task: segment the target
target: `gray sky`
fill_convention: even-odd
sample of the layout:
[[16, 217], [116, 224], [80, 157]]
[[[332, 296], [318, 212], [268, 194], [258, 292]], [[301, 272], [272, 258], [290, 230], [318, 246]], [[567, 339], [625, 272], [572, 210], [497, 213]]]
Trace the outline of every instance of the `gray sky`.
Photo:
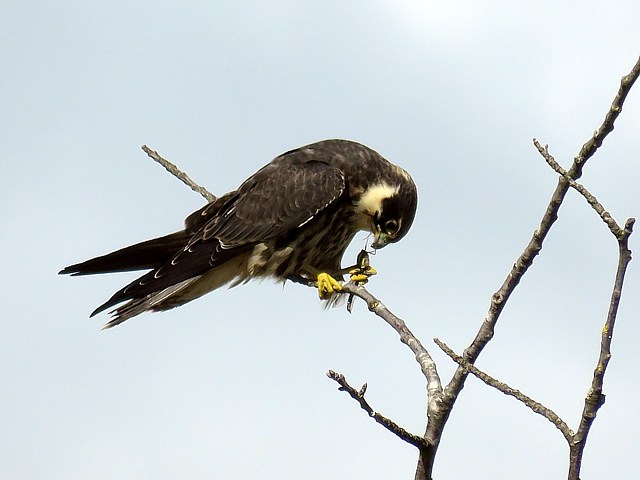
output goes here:
[[[437, 336], [460, 352], [473, 338], [497, 289], [538, 223], [557, 180], [530, 143], [537, 136], [565, 167], [602, 121], [619, 84], [640, 54], [640, 4], [634, 1], [436, 2], [412, 0], [329, 2], [214, 2], [4, 2], [0, 19], [0, 113], [2, 294], [0, 386], [0, 472], [1, 478], [163, 479], [186, 478], [412, 478], [417, 453], [377, 425], [324, 375], [328, 369], [340, 370], [354, 386], [367, 382], [370, 405], [417, 434], [425, 428], [425, 385], [418, 366], [392, 330], [358, 303], [350, 316], [342, 308], [323, 312], [312, 289], [264, 282], [216, 292], [177, 310], [140, 316], [108, 332], [99, 332], [106, 316], [88, 319], [87, 314], [133, 277], [125, 274], [88, 278], [58, 277], [60, 267], [145, 239], [174, 231], [203, 201], [148, 159], [138, 146], [148, 143], [216, 194], [228, 191], [280, 152], [324, 138], [347, 138], [366, 143], [411, 172], [420, 190], [419, 212], [409, 237], [372, 258], [379, 273], [369, 288], [410, 325], [432, 352], [446, 381], [455, 368], [430, 341]], [[510, 301], [479, 366], [549, 406], [576, 428], [595, 364], [617, 260], [617, 242], [577, 193], [571, 191], [542, 253]], [[470, 378], [447, 425], [434, 474], [438, 478], [564, 478], [568, 450], [559, 431], [512, 400]], [[591, 433], [584, 463], [583, 478], [632, 478], [636, 458], [640, 383], [635, 365], [640, 334], [640, 277], [636, 258], [627, 276], [605, 387], [607, 399]], [[640, 215], [639, 163], [640, 87], [630, 94], [616, 129], [586, 168], [583, 182], [618, 220]]]

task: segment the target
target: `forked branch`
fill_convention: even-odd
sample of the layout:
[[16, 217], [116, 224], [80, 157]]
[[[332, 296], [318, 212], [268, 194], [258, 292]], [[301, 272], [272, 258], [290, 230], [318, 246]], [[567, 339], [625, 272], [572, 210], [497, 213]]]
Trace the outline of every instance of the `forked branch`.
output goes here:
[[619, 256], [617, 269], [607, 317], [601, 335], [601, 346], [598, 361], [594, 371], [591, 386], [586, 397], [579, 427], [570, 445], [570, 455], [569, 480], [579, 480], [583, 454], [588, 434], [600, 407], [604, 404], [605, 398], [602, 393], [604, 377], [611, 355], [611, 344], [625, 276], [629, 264], [631, 260], [631, 252], [628, 247], [628, 241], [633, 229], [635, 219], [629, 218], [625, 224], [623, 232], [618, 238]]
[[[517, 398], [535, 411], [534, 407], [544, 409], [539, 411], [560, 429], [569, 443], [570, 449], [569, 480], [579, 480], [580, 467], [587, 436], [598, 410], [604, 402], [602, 391], [603, 379], [610, 356], [610, 346], [625, 273], [631, 258], [628, 243], [635, 219], [628, 219], [623, 229], [587, 189], [575, 180], [580, 177], [586, 161], [593, 156], [606, 137], [613, 129], [628, 93], [640, 74], [640, 58], [629, 74], [622, 78], [619, 90], [601, 126], [583, 146], [574, 161], [569, 171], [563, 170], [546, 148], [534, 139], [534, 144], [546, 161], [560, 176], [559, 182], [539, 227], [534, 233], [529, 244], [514, 266], [501, 288], [493, 295], [489, 312], [475, 339], [461, 358], [451, 351], [447, 352], [459, 365], [455, 375], [445, 389], [445, 404], [449, 410], [462, 388], [467, 373], [471, 372], [490, 385]], [[619, 261], [609, 311], [602, 334], [601, 348], [591, 387], [587, 395], [579, 429], [574, 435], [562, 420], [550, 410], [475, 368], [473, 364], [480, 352], [492, 337], [495, 325], [506, 301], [541, 249], [543, 241], [557, 218], [557, 213], [570, 186], [581, 194], [598, 214], [617, 239], [619, 246]]]
[[[471, 345], [465, 351], [463, 357], [468, 364], [473, 364], [485, 346], [492, 338], [494, 329], [506, 302], [542, 248], [543, 243], [556, 220], [559, 209], [570, 186], [567, 178], [575, 179], [579, 178], [586, 162], [602, 144], [607, 135], [613, 130], [615, 121], [622, 110], [622, 106], [627, 95], [640, 73], [640, 58], [630, 73], [622, 79], [620, 88], [602, 124], [589, 141], [584, 144], [568, 172], [560, 178], [538, 228], [533, 233], [531, 240], [523, 252], [514, 264], [503, 284], [492, 297], [488, 313]], [[464, 368], [460, 366], [449, 383], [444, 390], [446, 407], [450, 409], [462, 388], [467, 374]], [[441, 430], [444, 425], [432, 427]]]
[[566, 180], [570, 186], [582, 195], [589, 204], [609, 228], [612, 233], [618, 238], [620, 235], [624, 235], [624, 230], [617, 223], [610, 214], [597, 199], [594, 195], [589, 192], [586, 187], [571, 178], [568, 173], [555, 159], [549, 152], [548, 145], [542, 146], [536, 138], [533, 142], [535, 146], [550, 167]]
[[588, 434], [600, 407], [604, 404], [605, 398], [602, 392], [604, 377], [611, 355], [611, 343], [625, 276], [628, 265], [631, 260], [631, 252], [628, 247], [628, 241], [635, 221], [632, 217], [626, 223], [619, 240], [619, 259], [613, 291], [607, 316], [602, 332], [601, 345], [598, 362], [594, 371], [592, 383], [585, 399], [581, 420], [578, 430], [574, 433], [565, 422], [552, 410], [516, 389], [482, 371], [457, 354], [443, 342], [438, 339], [434, 339], [435, 343], [453, 360], [466, 370], [488, 385], [507, 395], [514, 397], [535, 412], [546, 418], [561, 431], [569, 446], [569, 480], [579, 480], [582, 460]]
[[342, 293], [347, 294], [354, 295], [364, 300], [370, 311], [380, 317], [398, 333], [400, 341], [406, 345], [414, 354], [415, 358], [421, 369], [427, 381], [427, 390], [429, 398], [429, 404], [433, 409], [437, 409], [439, 400], [442, 393], [441, 383], [435, 362], [427, 350], [416, 336], [410, 331], [405, 322], [394, 314], [379, 300], [375, 297], [363, 286], [349, 282], [343, 285]]
[[435, 337], [434, 341], [452, 360], [486, 384], [498, 390], [506, 395], [511, 396], [523, 403], [534, 412], [544, 417], [560, 430], [564, 437], [570, 442], [575, 434], [569, 427], [554, 411], [533, 399], [520, 391], [493, 377], [465, 361], [463, 357], [457, 354], [445, 343]]

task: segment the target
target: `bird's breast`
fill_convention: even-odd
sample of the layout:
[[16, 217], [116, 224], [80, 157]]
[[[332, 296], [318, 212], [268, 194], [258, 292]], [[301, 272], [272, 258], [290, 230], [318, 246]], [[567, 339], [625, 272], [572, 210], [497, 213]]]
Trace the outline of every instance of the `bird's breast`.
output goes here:
[[322, 212], [307, 223], [293, 230], [282, 237], [258, 244], [253, 249], [247, 262], [248, 276], [252, 277], [271, 276], [283, 280], [291, 276], [304, 276], [308, 275], [307, 267], [324, 271], [334, 271], [339, 269], [344, 252], [358, 230], [354, 217], [355, 213], [352, 207], [346, 206], [341, 206], [326, 212]]

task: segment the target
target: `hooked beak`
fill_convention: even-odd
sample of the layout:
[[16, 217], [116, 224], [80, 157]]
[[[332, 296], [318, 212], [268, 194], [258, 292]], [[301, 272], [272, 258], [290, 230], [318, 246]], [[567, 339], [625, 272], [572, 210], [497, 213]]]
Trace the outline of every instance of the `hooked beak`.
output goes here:
[[378, 231], [374, 233], [374, 241], [371, 246], [375, 249], [380, 249], [384, 247], [390, 242], [390, 238], [389, 235], [381, 231]]

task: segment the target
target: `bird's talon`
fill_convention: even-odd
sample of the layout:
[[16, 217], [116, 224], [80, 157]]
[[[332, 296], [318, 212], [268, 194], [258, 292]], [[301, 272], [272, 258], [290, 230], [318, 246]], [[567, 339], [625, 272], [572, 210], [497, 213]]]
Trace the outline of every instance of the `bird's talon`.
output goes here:
[[352, 274], [350, 278], [352, 282], [357, 283], [365, 282], [369, 279], [368, 278], [366, 275], [362, 274]]
[[335, 279], [327, 273], [320, 273], [317, 277], [318, 294], [320, 299], [329, 299], [334, 292], [342, 290], [342, 285]]
[[351, 281], [358, 284], [363, 284], [367, 283], [368, 279], [372, 276], [377, 274], [377, 272], [372, 266], [366, 265], [367, 266], [355, 268], [349, 271]]

